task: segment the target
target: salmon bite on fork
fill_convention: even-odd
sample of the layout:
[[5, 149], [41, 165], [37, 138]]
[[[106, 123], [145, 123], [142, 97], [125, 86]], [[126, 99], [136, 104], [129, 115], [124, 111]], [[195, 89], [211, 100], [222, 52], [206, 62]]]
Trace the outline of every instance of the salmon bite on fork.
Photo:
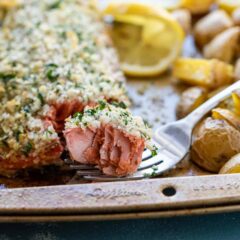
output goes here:
[[147, 143], [151, 138], [151, 132], [141, 118], [132, 116], [129, 110], [123, 108], [118, 105], [114, 105], [101, 101], [100, 105], [85, 108], [84, 112], [75, 114], [73, 117], [66, 120], [66, 127], [64, 133], [68, 150], [72, 159], [80, 163], [97, 165], [104, 174], [112, 176], [125, 176], [133, 173], [136, 171], [142, 160], [142, 153]]

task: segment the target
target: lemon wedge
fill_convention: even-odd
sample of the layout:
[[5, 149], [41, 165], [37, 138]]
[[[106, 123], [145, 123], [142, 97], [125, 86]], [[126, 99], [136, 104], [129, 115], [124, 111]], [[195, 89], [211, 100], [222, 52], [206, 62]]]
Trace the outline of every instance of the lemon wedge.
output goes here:
[[240, 154], [236, 154], [238, 155], [233, 156], [229, 161], [225, 163], [223, 167], [221, 168], [219, 173], [221, 174], [225, 174], [240, 173]]
[[[182, 7], [184, 2], [187, 0], [137, 0], [139, 1], [133, 0], [132, 2], [134, 1], [141, 4], [151, 4], [156, 6], [156, 4], [160, 7], [171, 11]], [[128, 3], [131, 1], [127, 0], [100, 0], [102, 1], [92, 0], [96, 2], [96, 6], [100, 9], [103, 9], [110, 4], [123, 3]]]
[[157, 75], [165, 71], [178, 56], [181, 51], [184, 38], [184, 34], [182, 29], [176, 20], [165, 10], [154, 5], [135, 3], [112, 3], [105, 9], [104, 14], [113, 16], [114, 21], [112, 27], [111, 35], [114, 43], [118, 51], [123, 71], [128, 75], [133, 76], [140, 76], [140, 77]]
[[221, 8], [227, 12], [230, 13], [232, 13], [235, 9], [240, 8], [240, 0], [218, 0], [218, 1], [220, 8]]
[[209, 59], [186, 58], [179, 58], [174, 62], [173, 69], [173, 76], [181, 81], [191, 85], [197, 86], [201, 86], [210, 89], [215, 89], [222, 86], [227, 85], [232, 83], [233, 79], [233, 66], [231, 65], [215, 59], [207, 60]]

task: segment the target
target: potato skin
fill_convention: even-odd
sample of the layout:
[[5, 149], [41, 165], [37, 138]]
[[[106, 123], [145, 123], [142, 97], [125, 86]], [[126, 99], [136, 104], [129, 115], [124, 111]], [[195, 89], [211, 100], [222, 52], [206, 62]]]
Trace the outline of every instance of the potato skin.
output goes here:
[[194, 162], [203, 168], [211, 172], [217, 173], [226, 162], [233, 156], [240, 152], [240, 132], [224, 120], [214, 119], [209, 117], [202, 121], [199, 125], [194, 131], [193, 136], [193, 141], [191, 151], [191, 157]]
[[182, 118], [186, 116], [195, 109], [203, 103], [207, 98], [207, 91], [205, 88], [199, 87], [190, 87], [182, 93], [181, 97], [176, 110], [177, 118]]
[[210, 13], [204, 17], [199, 20], [196, 24], [194, 28], [194, 32], [195, 40], [198, 46], [201, 48], [206, 44], [209, 42], [216, 36], [220, 33], [229, 28], [233, 26], [233, 22], [232, 20], [225, 11], [221, 10], [217, 10]]

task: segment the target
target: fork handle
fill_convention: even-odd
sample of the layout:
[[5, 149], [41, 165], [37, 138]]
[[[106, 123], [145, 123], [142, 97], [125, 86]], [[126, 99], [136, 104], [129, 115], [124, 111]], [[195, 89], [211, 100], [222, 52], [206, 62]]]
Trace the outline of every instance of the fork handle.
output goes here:
[[186, 117], [185, 116], [184, 122], [185, 120], [188, 124], [188, 126], [194, 127], [209, 111], [215, 107], [222, 101], [226, 98], [229, 97], [234, 90], [240, 89], [240, 80], [239, 80], [228, 87], [211, 98], [196, 109]]

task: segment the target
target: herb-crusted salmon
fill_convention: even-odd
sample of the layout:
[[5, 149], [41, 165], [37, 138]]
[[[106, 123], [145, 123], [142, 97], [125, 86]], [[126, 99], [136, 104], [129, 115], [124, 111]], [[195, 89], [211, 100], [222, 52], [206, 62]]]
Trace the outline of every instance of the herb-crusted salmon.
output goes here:
[[[58, 163], [63, 149], [62, 142], [59, 137], [64, 129], [64, 120], [71, 116], [67, 121], [64, 133], [67, 139], [67, 144], [71, 124], [76, 124], [76, 119], [83, 114], [83, 119], [88, 118], [87, 112], [98, 109], [108, 115], [109, 111], [109, 124], [102, 125], [108, 132], [113, 133], [116, 129], [129, 139], [130, 149], [128, 154], [138, 155], [135, 166], [139, 164], [142, 151], [149, 137], [144, 124], [136, 125], [126, 122], [122, 126], [122, 119], [110, 120], [114, 116], [114, 112], [125, 111], [129, 115], [129, 119], [134, 119], [129, 111], [121, 108], [121, 106], [128, 106], [123, 74], [119, 69], [117, 56], [103, 25], [99, 19], [98, 15], [87, 0], [26, 0], [23, 4], [10, 10], [5, 17], [2, 24], [0, 34], [0, 100], [1, 104], [0, 113], [0, 173], [6, 173], [20, 169]], [[96, 120], [95, 114], [88, 119], [87, 126], [91, 126], [97, 121], [101, 122], [103, 118]], [[131, 166], [129, 171], [125, 170], [118, 173], [122, 175], [132, 173], [136, 168]], [[103, 159], [99, 157], [90, 161], [97, 161], [101, 166], [105, 166]], [[116, 169], [109, 171], [102, 167], [103, 171], [107, 174], [118, 174]], [[102, 143], [106, 142], [107, 134], [101, 133]], [[106, 108], [99, 108], [99, 101], [105, 104]], [[83, 139], [77, 143], [80, 147], [82, 140], [85, 144], [87, 140]], [[81, 122], [78, 128], [83, 129]], [[115, 103], [116, 107], [107, 103]], [[72, 156], [76, 154], [70, 151]], [[78, 142], [77, 137], [74, 141]], [[139, 144], [135, 142], [136, 138]]]
[[129, 111], [119, 104], [108, 104], [101, 100], [96, 107], [86, 107], [82, 113], [77, 113], [72, 117], [66, 120], [66, 127], [64, 134], [69, 152], [72, 158], [73, 159], [81, 163], [96, 164], [105, 174], [115, 176], [123, 176], [135, 172], [141, 161], [142, 153], [145, 146], [145, 141], [149, 140], [150, 131], [141, 118], [137, 117], [133, 117]]

